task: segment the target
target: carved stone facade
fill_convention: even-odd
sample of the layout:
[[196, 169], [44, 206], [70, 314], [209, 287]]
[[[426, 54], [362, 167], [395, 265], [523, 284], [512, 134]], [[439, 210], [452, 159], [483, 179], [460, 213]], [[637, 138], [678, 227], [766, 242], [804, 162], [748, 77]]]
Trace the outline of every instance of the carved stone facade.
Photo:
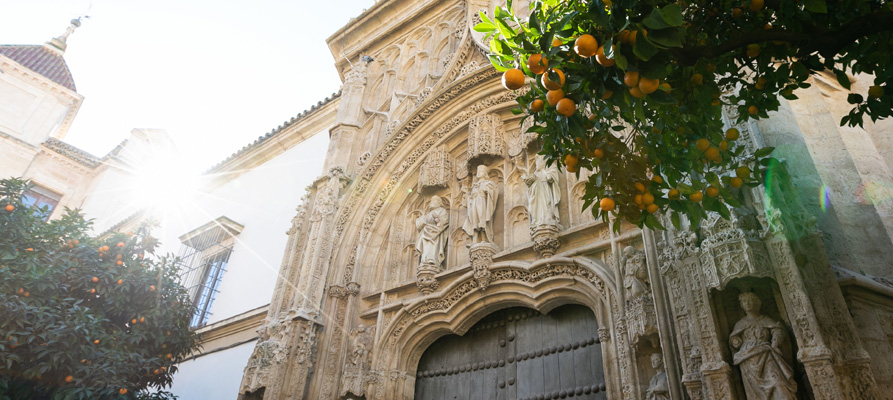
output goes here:
[[[893, 289], [890, 274], [867, 277], [850, 269], [838, 243], [829, 219], [806, 208], [796, 189], [806, 178], [774, 165], [771, 182], [744, 194], [745, 201], [726, 220], [712, 213], [696, 227], [684, 220], [680, 231], [646, 232], [627, 224], [612, 232], [609, 222], [587, 219], [579, 208], [580, 182], [568, 172], [530, 174], [537, 143], [526, 122], [511, 113], [515, 94], [501, 89], [498, 72], [488, 66], [469, 24], [480, 9], [492, 10], [495, 3], [483, 0], [377, 2], [362, 18], [355, 19], [328, 43], [346, 80], [341, 107], [332, 132], [352, 140], [333, 140], [329, 152], [352, 163], [335, 162], [312, 187], [292, 222], [289, 244], [269, 316], [245, 372], [241, 393], [244, 400], [263, 391], [263, 399], [430, 399], [442, 398], [416, 391], [418, 380], [515, 367], [517, 356], [538, 357], [535, 351], [444, 370], [418, 370], [427, 349], [447, 334], [469, 335], [480, 320], [508, 307], [524, 307], [537, 316], [571, 303], [589, 308], [598, 324], [587, 331], [587, 339], [538, 349], [548, 355], [599, 345], [600, 382], [584, 389], [616, 399], [739, 399], [763, 397], [752, 392], [758, 380], [776, 382], [780, 392], [806, 398], [884, 398], [893, 383], [889, 370], [892, 354]], [[784, 134], [752, 124], [740, 129], [749, 149], [759, 148]], [[763, 377], [747, 364], [750, 356], [774, 356], [777, 376]], [[518, 390], [522, 383], [494, 380], [495, 390]], [[369, 64], [357, 69], [363, 55], [372, 55]], [[506, 336], [498, 346], [518, 345]], [[407, 14], [407, 20], [384, 18]]]

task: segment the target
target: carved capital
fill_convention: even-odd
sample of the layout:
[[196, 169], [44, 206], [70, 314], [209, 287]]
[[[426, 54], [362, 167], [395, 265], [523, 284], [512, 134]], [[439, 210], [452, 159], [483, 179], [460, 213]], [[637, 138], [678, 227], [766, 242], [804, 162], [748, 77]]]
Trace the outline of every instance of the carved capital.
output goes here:
[[422, 293], [425, 295], [431, 294], [439, 288], [439, 282], [437, 281], [435, 276], [439, 268], [432, 265], [420, 265], [417, 270], [417, 285]]
[[490, 271], [490, 267], [493, 262], [493, 256], [496, 252], [496, 247], [492, 244], [487, 242], [483, 242], [471, 246], [469, 252], [469, 258], [472, 268], [474, 277], [481, 291], [486, 290], [489, 286], [492, 276]]
[[559, 228], [553, 225], [538, 225], [540, 226], [531, 227], [531, 236], [534, 242], [533, 249], [543, 258], [547, 258], [552, 257], [560, 246], [560, 242], [558, 238]]

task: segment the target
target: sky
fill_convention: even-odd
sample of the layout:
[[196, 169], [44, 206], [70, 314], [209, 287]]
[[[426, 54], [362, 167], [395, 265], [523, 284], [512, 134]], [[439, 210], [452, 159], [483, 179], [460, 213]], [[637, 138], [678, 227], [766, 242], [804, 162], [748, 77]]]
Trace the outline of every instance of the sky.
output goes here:
[[134, 128], [166, 129], [181, 152], [189, 155], [185, 166], [194, 172], [203, 171], [338, 90], [341, 82], [325, 39], [373, 4], [375, 0], [256, 0], [251, 2], [226, 0], [0, 0], [0, 44], [41, 44], [65, 32], [70, 20], [84, 14], [90, 15], [68, 40], [65, 58], [84, 103], [64, 140], [96, 155], [104, 155], [127, 137]]

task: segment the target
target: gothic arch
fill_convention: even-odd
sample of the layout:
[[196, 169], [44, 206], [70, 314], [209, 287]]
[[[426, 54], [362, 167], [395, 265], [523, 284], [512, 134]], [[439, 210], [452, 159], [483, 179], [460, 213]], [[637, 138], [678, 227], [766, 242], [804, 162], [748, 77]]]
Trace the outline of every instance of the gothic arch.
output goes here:
[[448, 334], [463, 335], [477, 322], [486, 316], [501, 309], [518, 306], [531, 308], [544, 313], [564, 304], [578, 304], [588, 307], [593, 311], [600, 326], [598, 334], [605, 344], [603, 348], [603, 362], [608, 380], [608, 398], [620, 398], [622, 365], [630, 365], [627, 351], [617, 351], [627, 343], [618, 332], [616, 313], [619, 307], [611, 269], [602, 263], [583, 258], [554, 258], [531, 263], [514, 261], [494, 263], [492, 267], [494, 279], [486, 291], [478, 290], [471, 271], [440, 291], [409, 304], [396, 314], [380, 337], [373, 356], [379, 364], [391, 366], [391, 377], [398, 376], [405, 380], [401, 384], [395, 379], [383, 382], [385, 398], [412, 398], [417, 365], [424, 350], [437, 339]]

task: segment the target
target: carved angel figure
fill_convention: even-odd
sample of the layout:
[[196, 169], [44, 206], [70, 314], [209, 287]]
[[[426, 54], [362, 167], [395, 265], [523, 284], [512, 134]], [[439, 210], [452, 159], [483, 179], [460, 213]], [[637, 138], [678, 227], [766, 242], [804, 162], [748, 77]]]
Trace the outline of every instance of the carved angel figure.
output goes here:
[[544, 225], [558, 225], [559, 221], [559, 215], [558, 204], [561, 198], [560, 193], [559, 182], [560, 172], [556, 163], [546, 167], [546, 162], [544, 156], [538, 154], [535, 158], [535, 168], [532, 174], [525, 174], [522, 178], [528, 187], [528, 197], [530, 220], [530, 226], [533, 227]]
[[783, 350], [787, 339], [787, 333], [781, 323], [761, 314], [760, 309], [761, 303], [757, 295], [751, 292], [744, 292], [739, 297], [739, 302], [746, 315], [736, 323], [730, 337], [729, 343], [733, 350], [733, 363], [739, 366], [748, 399], [768, 399], [779, 400], [796, 399], [797, 385], [793, 378], [793, 371], [791, 366], [792, 358], [789, 351]]
[[449, 214], [442, 204], [442, 199], [436, 195], [431, 197], [427, 213], [416, 219], [416, 228], [420, 232], [415, 247], [420, 253], [420, 265], [430, 265], [436, 267], [440, 267], [445, 257], [445, 250], [447, 239], [446, 233], [449, 222]]
[[626, 300], [632, 300], [648, 292], [650, 285], [648, 282], [648, 274], [644, 252], [628, 245], [623, 251], [622, 261], [624, 276], [623, 280], [626, 293]]
[[496, 182], [489, 178], [488, 174], [489, 168], [481, 164], [477, 169], [476, 179], [466, 199], [467, 203], [467, 218], [463, 226], [463, 230], [472, 238], [472, 243], [493, 242], [493, 216], [496, 209], [498, 193]]
[[657, 372], [651, 380], [648, 388], [646, 392], [646, 400], [670, 400], [669, 387], [666, 373], [664, 367], [662, 356], [659, 352], [651, 355], [651, 360], [652, 366]]

